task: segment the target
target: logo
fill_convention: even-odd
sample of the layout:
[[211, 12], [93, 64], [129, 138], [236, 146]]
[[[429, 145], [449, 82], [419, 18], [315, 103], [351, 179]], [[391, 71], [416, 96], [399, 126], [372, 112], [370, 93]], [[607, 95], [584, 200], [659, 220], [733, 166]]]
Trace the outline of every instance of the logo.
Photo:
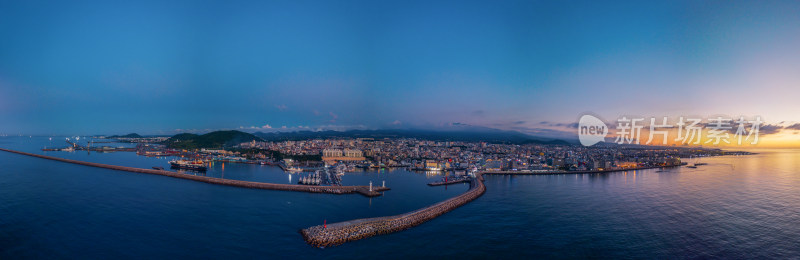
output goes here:
[[585, 146], [591, 146], [604, 140], [608, 132], [608, 127], [603, 121], [598, 118], [591, 115], [584, 115], [579, 119], [578, 130], [578, 135], [580, 143]]

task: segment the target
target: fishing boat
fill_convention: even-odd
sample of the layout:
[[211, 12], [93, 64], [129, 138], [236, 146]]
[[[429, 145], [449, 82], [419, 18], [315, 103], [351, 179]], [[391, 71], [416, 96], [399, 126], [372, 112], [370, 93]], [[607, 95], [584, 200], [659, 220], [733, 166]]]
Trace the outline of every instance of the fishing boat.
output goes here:
[[197, 171], [205, 171], [208, 169], [207, 168], [202, 160], [196, 160], [192, 161], [186, 160], [171, 160], [173, 161], [169, 161], [171, 168], [178, 169], [185, 169]]

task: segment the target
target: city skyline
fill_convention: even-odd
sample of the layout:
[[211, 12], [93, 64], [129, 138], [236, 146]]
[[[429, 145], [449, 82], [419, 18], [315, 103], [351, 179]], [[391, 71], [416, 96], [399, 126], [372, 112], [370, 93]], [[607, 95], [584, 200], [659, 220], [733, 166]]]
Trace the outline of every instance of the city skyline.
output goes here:
[[800, 77], [794, 71], [800, 58], [797, 11], [800, 7], [796, 2], [753, 3], [749, 2], [592, 3], [586, 1], [573, 6], [525, 2], [482, 3], [366, 2], [249, 2], [234, 6], [217, 3], [142, 2], [119, 4], [88, 1], [75, 3], [5, 3], [0, 10], [0, 36], [7, 40], [0, 44], [0, 117], [5, 123], [0, 130], [3, 134], [119, 134], [131, 132], [162, 134], [223, 129], [242, 129], [248, 131], [380, 129], [391, 128], [436, 128], [467, 125], [513, 130], [535, 135], [548, 130], [570, 133], [569, 125], [585, 112], [595, 113], [612, 122], [623, 115], [636, 114], [647, 117], [700, 115], [763, 116], [765, 123], [781, 129], [763, 137], [770, 146], [799, 146], [800, 140], [791, 126], [800, 121], [793, 113]]

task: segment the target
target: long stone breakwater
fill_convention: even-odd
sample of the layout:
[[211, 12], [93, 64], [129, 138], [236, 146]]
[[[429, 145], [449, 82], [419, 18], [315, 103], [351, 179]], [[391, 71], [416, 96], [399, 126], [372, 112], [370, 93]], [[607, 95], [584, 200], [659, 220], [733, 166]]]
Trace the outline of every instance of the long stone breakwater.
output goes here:
[[472, 180], [465, 178], [461, 178], [457, 179], [453, 179], [445, 181], [442, 181], [430, 183], [426, 184], [429, 186], [436, 186], [449, 185], [461, 183], [465, 182], [469, 182]]
[[[679, 167], [681, 165], [641, 167], [626, 169], [618, 169], [598, 171], [564, 172], [528, 173], [497, 171], [492, 171], [479, 173], [470, 182], [470, 189], [463, 194], [436, 204], [408, 213], [393, 216], [359, 219], [325, 225], [313, 226], [299, 231], [308, 244], [318, 247], [327, 247], [339, 245], [348, 242], [383, 234], [391, 233], [411, 228], [446, 213], [471, 201], [481, 196], [485, 191], [483, 175], [532, 175], [565, 174], [576, 173], [574, 174], [604, 173], [631, 170], [638, 170], [671, 167]], [[431, 186], [446, 185], [467, 181], [465, 180], [452, 180], [445, 182], [428, 183]]]
[[358, 193], [368, 197], [380, 196], [382, 191], [390, 190], [384, 187], [372, 187], [371, 191], [369, 186], [322, 186], [300, 185], [253, 182], [237, 180], [225, 179], [187, 174], [163, 170], [147, 169], [112, 165], [81, 161], [42, 155], [12, 150], [0, 148], [1, 151], [58, 161], [88, 166], [124, 171], [139, 173], [152, 174], [190, 180], [220, 185], [258, 189], [292, 191], [316, 193], [345, 194]]
[[301, 230], [299, 231], [308, 244], [318, 247], [329, 247], [377, 235], [386, 234], [403, 230], [416, 226], [457, 208], [479, 197], [485, 192], [485, 188], [482, 175], [478, 174], [479, 175], [470, 182], [470, 187], [468, 191], [458, 196], [415, 211], [399, 215], [383, 217], [360, 219], [324, 225], [315, 226]]

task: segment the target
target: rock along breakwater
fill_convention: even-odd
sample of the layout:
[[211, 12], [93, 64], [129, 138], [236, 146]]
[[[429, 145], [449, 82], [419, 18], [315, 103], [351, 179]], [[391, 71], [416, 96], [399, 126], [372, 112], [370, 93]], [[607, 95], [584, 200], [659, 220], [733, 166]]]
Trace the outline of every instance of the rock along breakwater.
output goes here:
[[478, 173], [478, 176], [471, 181], [469, 190], [460, 195], [424, 208], [411, 212], [393, 216], [359, 219], [325, 225], [316, 226], [300, 230], [301, 234], [308, 244], [318, 247], [329, 247], [377, 235], [386, 234], [403, 230], [416, 226], [455, 209], [479, 197], [485, 192], [485, 188], [482, 175]]
[[318, 193], [345, 194], [358, 193], [368, 197], [380, 196], [382, 191], [390, 190], [385, 187], [373, 187], [371, 191], [369, 186], [317, 186], [253, 182], [237, 180], [225, 179], [187, 174], [163, 170], [147, 169], [88, 162], [61, 158], [30, 153], [0, 148], [1, 151], [58, 161], [88, 166], [131, 172], [159, 175], [208, 183], [213, 184], [238, 187], [258, 189], [292, 191]]

